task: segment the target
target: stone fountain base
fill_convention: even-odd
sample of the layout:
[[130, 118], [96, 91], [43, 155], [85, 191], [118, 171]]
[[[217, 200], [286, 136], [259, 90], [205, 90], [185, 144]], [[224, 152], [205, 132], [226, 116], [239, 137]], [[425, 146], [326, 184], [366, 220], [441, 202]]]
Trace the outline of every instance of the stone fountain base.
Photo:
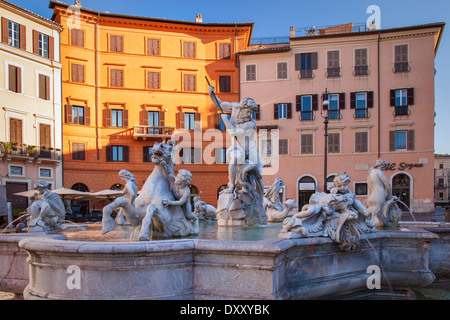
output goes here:
[[[24, 293], [25, 299], [221, 299], [312, 299], [388, 297], [411, 297], [410, 287], [424, 287], [434, 282], [435, 276], [430, 269], [430, 244], [439, 237], [431, 232], [410, 229], [406, 231], [377, 232], [362, 236], [360, 246], [355, 250], [349, 252], [340, 250], [334, 242], [327, 238], [279, 239], [274, 238], [257, 241], [239, 241], [188, 239], [141, 242], [82, 242], [33, 237], [21, 240], [19, 246], [29, 253], [30, 279]], [[368, 280], [373, 274], [367, 269], [371, 266], [379, 266], [381, 271], [381, 289], [370, 290], [367, 285]]]

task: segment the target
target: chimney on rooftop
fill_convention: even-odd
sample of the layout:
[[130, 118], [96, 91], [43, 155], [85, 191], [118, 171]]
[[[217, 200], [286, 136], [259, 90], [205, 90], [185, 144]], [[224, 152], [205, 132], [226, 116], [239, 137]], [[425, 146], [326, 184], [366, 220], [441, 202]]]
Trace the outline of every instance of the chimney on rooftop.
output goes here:
[[201, 23], [203, 22], [202, 15], [200, 14], [196, 14], [196, 17], [195, 22], [197, 23]]
[[290, 38], [295, 38], [295, 28], [296, 27], [292, 26], [290, 28]]

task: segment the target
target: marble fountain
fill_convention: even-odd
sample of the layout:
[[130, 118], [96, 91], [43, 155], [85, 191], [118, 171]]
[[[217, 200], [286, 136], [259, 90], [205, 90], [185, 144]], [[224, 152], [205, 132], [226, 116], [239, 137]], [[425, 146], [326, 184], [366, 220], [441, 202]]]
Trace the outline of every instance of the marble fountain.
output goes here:
[[[229, 150], [229, 187], [220, 194], [216, 209], [196, 198], [193, 213], [189, 202], [191, 175], [186, 169], [176, 172], [172, 156], [176, 148], [173, 141], [154, 143], [152, 159], [156, 166], [137, 195], [137, 185], [132, 174], [122, 169], [121, 176], [126, 179], [125, 195], [104, 207], [102, 224], [88, 226], [79, 230], [61, 229], [58, 222], [61, 205], [48, 189], [40, 191], [43, 197], [29, 208], [31, 228], [27, 234], [0, 235], [0, 290], [22, 294], [25, 299], [276, 299], [284, 300], [313, 299], [330, 299], [415, 298], [412, 288], [423, 287], [449, 278], [449, 260], [448, 253], [450, 228], [449, 224], [400, 223], [401, 214], [382, 170], [383, 160], [378, 160], [368, 173], [368, 183], [371, 191], [365, 203], [359, 202], [348, 187], [351, 178], [345, 173], [338, 175], [329, 193], [315, 193], [308, 204], [299, 210], [291, 199], [282, 204], [277, 193], [283, 182], [279, 178], [266, 193], [261, 180], [261, 166], [257, 157], [251, 159], [252, 152], [245, 152], [240, 143], [240, 132], [252, 129], [254, 122], [249, 115], [256, 105], [251, 99], [235, 103], [222, 103], [211, 93], [213, 102], [232, 115], [230, 120], [223, 118], [227, 128], [235, 131], [236, 143]], [[112, 217], [116, 212], [122, 221]]]

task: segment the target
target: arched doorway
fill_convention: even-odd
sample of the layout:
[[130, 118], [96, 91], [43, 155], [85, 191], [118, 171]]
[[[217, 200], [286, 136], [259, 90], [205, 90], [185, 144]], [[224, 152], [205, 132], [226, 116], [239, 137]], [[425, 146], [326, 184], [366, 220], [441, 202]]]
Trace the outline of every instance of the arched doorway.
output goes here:
[[220, 186], [217, 192], [217, 200], [219, 197], [220, 193], [224, 190], [228, 188], [228, 185], [223, 185], [221, 186]]
[[396, 196], [399, 200], [405, 204], [408, 208], [401, 204], [400, 205], [403, 211], [408, 211], [408, 209], [409, 208], [411, 208], [411, 179], [407, 174], [401, 173], [399, 173], [392, 177], [392, 192], [393, 196]]
[[118, 183], [113, 185], [109, 188], [111, 189], [109, 190], [120, 191], [124, 190], [124, 185]]
[[301, 211], [304, 205], [309, 204], [310, 196], [316, 192], [316, 183], [315, 179], [311, 176], [305, 176], [298, 180], [298, 210]]
[[[81, 215], [89, 213], [89, 201], [71, 201], [71, 206], [72, 214], [75, 215], [75, 219], [81, 218], [76, 215]], [[76, 183], [70, 188], [73, 190], [84, 192], [89, 192], [89, 188], [84, 184], [82, 183]]]

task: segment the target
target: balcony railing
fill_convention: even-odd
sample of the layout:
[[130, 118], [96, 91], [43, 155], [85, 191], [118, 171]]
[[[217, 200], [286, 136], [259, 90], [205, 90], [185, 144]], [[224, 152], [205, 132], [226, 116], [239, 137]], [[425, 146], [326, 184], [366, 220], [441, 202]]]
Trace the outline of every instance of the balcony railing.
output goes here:
[[4, 160], [10, 160], [14, 158], [19, 158], [26, 159], [30, 161], [37, 160], [35, 161], [50, 160], [58, 161], [62, 159], [62, 153], [61, 149], [58, 149], [42, 147], [29, 145], [12, 143], [8, 142], [0, 142], [0, 154]]
[[302, 79], [313, 79], [315, 77], [314, 73], [312, 69], [304, 69], [300, 70], [299, 78]]
[[369, 67], [366, 65], [362, 65], [358, 66], [355, 66], [354, 69], [354, 76], [365, 76], [369, 75]]
[[398, 62], [394, 63], [394, 73], [397, 73], [410, 72], [411, 68], [410, 67], [409, 62]]
[[340, 78], [342, 76], [341, 72], [341, 68], [339, 67], [335, 67], [333, 68], [327, 68], [326, 77], [329, 78]]
[[149, 138], [153, 137], [157, 138], [162, 137], [170, 137], [172, 134], [175, 128], [174, 127], [152, 126], [147, 126], [137, 125], [139, 126], [134, 126], [134, 130], [133, 134], [134, 138]]

